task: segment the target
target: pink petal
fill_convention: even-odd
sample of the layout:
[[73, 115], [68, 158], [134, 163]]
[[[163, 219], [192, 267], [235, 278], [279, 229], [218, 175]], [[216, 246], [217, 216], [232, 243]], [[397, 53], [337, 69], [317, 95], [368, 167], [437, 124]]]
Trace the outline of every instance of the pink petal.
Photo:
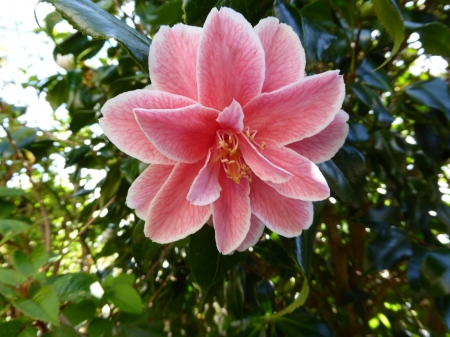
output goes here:
[[193, 181], [202, 166], [202, 161], [194, 164], [190, 164], [178, 163], [175, 167], [167, 180], [151, 202], [147, 215], [145, 227], [144, 231], [146, 236], [158, 243], [166, 243], [175, 241], [183, 238], [199, 230], [205, 223], [211, 215], [211, 206], [196, 206], [191, 204], [186, 198]]
[[243, 107], [245, 117], [244, 124], [252, 130], [257, 131], [259, 137], [272, 139], [284, 145], [309, 137], [321, 131], [332, 121], [342, 105], [345, 93], [345, 86], [343, 80], [338, 71], [329, 71], [321, 74], [307, 77], [295, 83], [270, 93], [263, 93]]
[[239, 143], [239, 147], [242, 154], [244, 158], [246, 164], [251, 168], [252, 172], [260, 178], [265, 181], [270, 181], [274, 183], [282, 183], [286, 182], [293, 177], [293, 174], [269, 161], [248, 139], [248, 138], [241, 134], [242, 135], [238, 135]]
[[265, 53], [265, 61], [266, 65], [265, 80], [262, 92], [270, 92], [295, 82], [304, 77], [305, 73], [305, 63], [306, 65], [305, 52], [298, 36], [291, 27], [285, 24], [280, 24], [278, 19], [271, 16], [260, 21], [254, 28], [260, 39]]
[[236, 250], [244, 240], [250, 228], [250, 220], [251, 214], [249, 193], [250, 189], [249, 182], [245, 179], [241, 179], [240, 184], [235, 183], [232, 179], [228, 178], [222, 170], [219, 178], [222, 188], [221, 197], [212, 204], [213, 216], [217, 248], [223, 254], [229, 254]]
[[135, 209], [137, 216], [143, 219], [145, 219], [150, 203], [166, 181], [175, 166], [152, 164], [145, 170], [141, 174], [133, 183], [130, 188], [126, 199], [126, 203], [129, 208]]
[[197, 77], [199, 92], [199, 102], [205, 106], [211, 107], [221, 111], [232, 103], [233, 98], [242, 106], [260, 93], [263, 85], [265, 68], [264, 53], [260, 40], [250, 24], [242, 15], [229, 8], [222, 7], [219, 11], [212, 9], [205, 22], [199, 46], [199, 51], [197, 63]]
[[305, 201], [288, 198], [278, 193], [271, 187], [256, 177], [252, 182], [250, 195], [252, 211], [258, 218], [262, 220], [269, 229], [278, 234], [287, 237], [294, 237], [300, 235], [303, 230], [309, 228], [313, 220], [313, 206], [311, 201]]
[[101, 111], [104, 117], [99, 120], [100, 125], [103, 131], [110, 141], [116, 145], [123, 152], [146, 163], [163, 164], [174, 164], [174, 162], [161, 154], [157, 151], [144, 134], [136, 121], [133, 111], [134, 108], [155, 109], [171, 109], [183, 107], [196, 103], [188, 98], [154, 90], [143, 89], [127, 92], [119, 95], [107, 101], [104, 105]]
[[266, 158], [276, 165], [289, 171], [294, 175], [287, 183], [275, 184], [267, 181], [267, 184], [273, 187], [277, 192], [286, 197], [296, 199], [307, 201], [313, 201], [324, 200], [330, 196], [330, 191], [326, 181], [318, 167], [306, 158], [292, 150], [282, 146], [278, 146], [273, 142], [267, 141], [267, 146], [263, 153]]
[[311, 137], [303, 139], [301, 141], [290, 144], [287, 146], [313, 162], [313, 163], [318, 164], [326, 161], [332, 158], [344, 143], [348, 133], [349, 127], [347, 123], [349, 117], [347, 113], [342, 110], [340, 110], [331, 123], [323, 130], [317, 134]]
[[220, 111], [217, 121], [222, 129], [231, 129], [239, 133], [243, 131], [244, 126], [243, 122], [244, 116], [241, 106], [234, 99], [230, 106], [226, 107], [221, 113]]
[[202, 31], [202, 28], [184, 25], [185, 24], [178, 24], [171, 28], [163, 25], [154, 37], [150, 50], [149, 61], [149, 68], [151, 80], [154, 88], [160, 90], [188, 97], [197, 101], [198, 95], [197, 90], [196, 67], [198, 47]]
[[200, 206], [207, 205], [217, 200], [220, 195], [221, 187], [218, 180], [219, 170], [223, 166], [218, 163], [213, 163], [214, 156], [211, 156], [211, 150], [209, 150], [206, 160], [205, 164], [198, 174], [195, 178], [186, 198], [191, 204]]
[[258, 242], [262, 235], [264, 231], [265, 226], [263, 222], [256, 216], [252, 213], [250, 221], [251, 222], [250, 229], [241, 245], [236, 249], [239, 251], [244, 251], [253, 246]]
[[162, 110], [154, 109], [150, 110], [138, 109], [134, 109], [135, 116], [142, 130], [158, 151], [170, 159], [180, 162], [193, 163], [205, 157], [209, 149], [212, 145], [219, 125], [216, 121], [218, 115], [218, 111], [197, 104], [179, 109], [166, 109]]

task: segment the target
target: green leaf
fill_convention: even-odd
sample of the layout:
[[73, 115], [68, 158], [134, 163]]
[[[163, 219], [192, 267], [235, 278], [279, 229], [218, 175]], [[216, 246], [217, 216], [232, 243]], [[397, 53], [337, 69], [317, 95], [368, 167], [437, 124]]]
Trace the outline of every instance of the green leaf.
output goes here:
[[16, 208], [15, 204], [12, 202], [8, 201], [0, 200], [0, 219], [3, 219], [8, 217], [13, 213]]
[[313, 203], [314, 209], [314, 217], [313, 222], [309, 229], [303, 231], [301, 235], [297, 237], [293, 238], [287, 238], [280, 236], [280, 240], [283, 247], [286, 252], [296, 263], [301, 270], [304, 276], [308, 278], [310, 269], [314, 242], [317, 230], [322, 216], [323, 208], [325, 203], [320, 201]]
[[80, 32], [76, 32], [57, 45], [56, 46], [53, 52], [54, 58], [57, 59], [57, 54], [66, 55], [71, 54], [74, 56], [74, 60], [82, 61], [90, 58], [96, 55], [102, 48], [105, 42], [104, 40], [93, 40], [84, 35]]
[[334, 334], [326, 322], [319, 319], [314, 316], [308, 314], [302, 313], [296, 313], [277, 318], [275, 322], [276, 327], [280, 329], [286, 336], [297, 336], [320, 337], [334, 337]]
[[0, 283], [13, 286], [13, 287], [17, 287], [21, 284], [26, 280], [26, 277], [20, 273], [14, 270], [8, 269], [0, 269]]
[[32, 318], [32, 319], [39, 320], [50, 323], [54, 325], [59, 326], [59, 303], [56, 294], [51, 287], [45, 286], [38, 290], [31, 300], [19, 300], [13, 301], [13, 305], [19, 310], [21, 311], [26, 315]]
[[374, 7], [375, 12], [378, 18], [383, 26], [393, 39], [394, 43], [391, 53], [390, 57], [384, 61], [382, 65], [379, 68], [383, 67], [399, 50], [402, 43], [404, 39], [405, 31], [404, 22], [396, 3], [395, 0], [372, 0]]
[[368, 258], [370, 267], [374, 267], [379, 271], [393, 268], [401, 261], [408, 258], [412, 255], [412, 244], [411, 239], [408, 233], [400, 228], [392, 227], [380, 232], [375, 239], [370, 242], [368, 248]]
[[354, 83], [351, 87], [356, 97], [370, 109], [374, 111], [374, 122], [372, 128], [373, 129], [381, 127], [388, 127], [394, 120], [393, 116], [389, 112], [382, 102], [380, 97], [377, 92], [373, 89], [367, 86], [360, 83]]
[[361, 80], [371, 87], [384, 91], [392, 92], [393, 88], [392, 86], [392, 82], [385, 70], [381, 69], [375, 70], [377, 68], [374, 62], [367, 58], [365, 58], [359, 65], [357, 69], [357, 74]]
[[38, 333], [38, 329], [32, 326], [28, 326], [16, 337], [36, 337]]
[[72, 328], [66, 325], [61, 325], [63, 326], [56, 327], [52, 332], [52, 337], [78, 337], [78, 333]]
[[373, 147], [377, 155], [377, 159], [394, 178], [402, 180], [406, 174], [406, 146], [404, 140], [392, 132], [385, 130], [379, 130], [373, 133], [374, 139]]
[[27, 276], [33, 275], [37, 270], [34, 268], [28, 256], [24, 252], [20, 250], [16, 250], [13, 255], [13, 259], [12, 260], [14, 268], [24, 275]]
[[217, 249], [215, 238], [215, 232], [213, 228], [205, 224], [199, 231], [190, 236], [189, 251], [189, 264], [196, 283], [204, 290], [223, 279], [227, 271], [231, 269], [235, 265], [245, 259], [245, 253], [236, 252], [232, 255], [221, 255]]
[[59, 277], [52, 285], [53, 288], [62, 302], [70, 301], [77, 302], [93, 297], [90, 288], [93, 283], [98, 282], [97, 278], [93, 275], [81, 272], [77, 273], [67, 274]]
[[20, 332], [22, 330], [23, 324], [22, 322], [13, 320], [12, 321], [0, 323], [0, 337], [10, 337], [17, 336]]
[[96, 307], [95, 303], [91, 300], [85, 300], [78, 303], [70, 303], [62, 312], [67, 319], [75, 326], [86, 320], [93, 319], [96, 315]]
[[0, 241], [0, 245], [9, 240], [9, 239], [23, 231], [24, 231], [30, 228], [30, 226], [24, 222], [16, 220], [10, 219], [0, 219], [0, 234], [2, 234], [4, 238]]
[[334, 195], [340, 200], [345, 203], [352, 204], [355, 198], [353, 190], [349, 182], [337, 165], [331, 159], [323, 163], [317, 165], [324, 176]]
[[445, 248], [429, 252], [425, 256], [422, 263], [421, 274], [421, 285], [434, 297], [450, 295], [450, 248]]
[[106, 332], [111, 332], [113, 325], [111, 321], [106, 319], [98, 318], [96, 318], [89, 323], [88, 330], [88, 335], [91, 337], [104, 337]]
[[103, 39], [114, 38], [125, 48], [130, 55], [138, 64], [144, 72], [148, 73], [148, 57], [151, 40], [141, 33], [127, 25], [126, 23], [118, 19], [89, 0], [79, 0], [75, 1], [69, 0], [43, 0], [54, 5], [57, 11], [77, 29], [83, 33], [91, 36], [95, 39]]
[[104, 296], [108, 300], [118, 308], [124, 312], [134, 314], [140, 314], [142, 311], [142, 302], [141, 298], [135, 289], [128, 285], [124, 284], [117, 284], [107, 290]]
[[402, 219], [401, 213], [399, 207], [380, 206], [382, 207], [373, 207], [371, 208], [359, 218], [356, 220], [366, 225], [372, 229], [378, 232], [385, 229], [389, 228], [389, 226], [399, 226]]
[[137, 223], [133, 232], [132, 239], [132, 249], [133, 255], [140, 269], [146, 271], [150, 268], [151, 264], [159, 255], [158, 253], [163, 245], [154, 242], [145, 236], [144, 232], [144, 228], [145, 222], [141, 220]]
[[435, 303], [436, 308], [444, 323], [449, 331], [450, 331], [450, 295], [446, 295], [448, 296], [440, 297], [436, 298]]
[[141, 10], [139, 14], [142, 18], [144, 22], [153, 26], [165, 25], [172, 26], [182, 20], [183, 12], [182, 6], [183, 2], [182, 0], [171, 0], [173, 1], [168, 1], [153, 10], [148, 11], [144, 2], [140, 3]]
[[24, 196], [26, 195], [25, 191], [18, 189], [14, 188], [10, 188], [3, 186], [1, 186], [0, 189], [0, 197], [7, 197], [20, 196]]
[[49, 258], [49, 255], [44, 246], [37, 246], [32, 252], [30, 256], [31, 263], [36, 271], [40, 268], [45, 264], [46, 264]]
[[446, 114], [448, 120], [450, 123], [450, 92], [447, 84], [442, 79], [438, 78], [434, 78], [432, 79], [415, 83], [405, 88], [404, 92], [413, 100], [418, 103], [426, 106], [432, 108], [439, 110]]
[[275, 0], [275, 13], [282, 23], [285, 23], [292, 27], [299, 37], [306, 52], [307, 68], [319, 61], [323, 60], [324, 55], [336, 38], [336, 36], [331, 34], [326, 30], [317, 24], [316, 21], [311, 20], [302, 14], [300, 10], [280, 0]]
[[349, 123], [349, 131], [347, 139], [352, 142], [355, 143], [363, 143], [367, 142], [370, 138], [370, 136], [367, 129], [363, 124], [357, 123]]
[[45, 20], [46, 31], [49, 37], [53, 38], [53, 30], [57, 23], [58, 24], [62, 19], [62, 18], [60, 14], [57, 12], [55, 11], [50, 13], [45, 17], [44, 22]]
[[443, 203], [442, 203], [436, 208], [437, 216], [440, 221], [445, 227], [447, 234], [449, 234], [450, 236], [450, 207], [448, 206]]
[[433, 22], [425, 24], [421, 24], [409, 21], [405, 21], [405, 29], [419, 33], [422, 46], [427, 54], [435, 55], [439, 55], [445, 57], [450, 57], [450, 28], [446, 25], [440, 22]]

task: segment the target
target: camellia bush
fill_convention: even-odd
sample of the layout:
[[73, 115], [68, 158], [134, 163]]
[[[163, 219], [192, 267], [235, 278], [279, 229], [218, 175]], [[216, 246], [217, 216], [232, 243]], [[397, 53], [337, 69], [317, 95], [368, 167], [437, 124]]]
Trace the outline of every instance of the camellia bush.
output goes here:
[[[45, 95], [55, 113], [55, 127], [48, 131], [28, 126], [22, 117], [27, 107], [9, 105], [0, 97], [0, 337], [225, 336], [319, 336], [450, 336], [450, 94], [447, 73], [435, 74], [429, 67], [417, 68], [438, 58], [450, 61], [450, 5], [442, 0], [269, 0], [99, 0], [45, 0], [55, 7], [36, 33], [48, 35], [54, 42], [54, 57], [62, 71], [47, 78], [30, 77], [23, 85]], [[76, 33], [58, 33], [54, 27], [65, 20], [75, 28]]]

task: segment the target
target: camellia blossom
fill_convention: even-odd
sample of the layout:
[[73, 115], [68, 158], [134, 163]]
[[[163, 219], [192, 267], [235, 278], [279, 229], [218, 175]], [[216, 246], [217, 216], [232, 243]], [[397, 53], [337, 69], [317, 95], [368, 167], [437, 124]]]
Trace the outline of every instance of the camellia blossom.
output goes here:
[[150, 50], [149, 65], [152, 88], [124, 93], [108, 101], [102, 109], [101, 127], [106, 135], [120, 150], [150, 165], [132, 184], [127, 197], [127, 205], [136, 210], [136, 214], [145, 221], [145, 234], [155, 242], [166, 243], [181, 239], [199, 230], [212, 215], [217, 247], [222, 254], [229, 254], [236, 250], [242, 251], [255, 244], [262, 235], [265, 225], [274, 232], [286, 237], [297, 236], [311, 225], [313, 217], [312, 201], [328, 199], [330, 192], [327, 183], [316, 164], [329, 160], [343, 144], [348, 132], [348, 115], [340, 109], [345, 95], [345, 85], [338, 71], [330, 71], [312, 76], [305, 76], [305, 54], [299, 38], [291, 28], [272, 17], [262, 20], [253, 28], [242, 15], [231, 9], [223, 8], [210, 11], [203, 28], [179, 24], [171, 28], [163, 26], [155, 36]]

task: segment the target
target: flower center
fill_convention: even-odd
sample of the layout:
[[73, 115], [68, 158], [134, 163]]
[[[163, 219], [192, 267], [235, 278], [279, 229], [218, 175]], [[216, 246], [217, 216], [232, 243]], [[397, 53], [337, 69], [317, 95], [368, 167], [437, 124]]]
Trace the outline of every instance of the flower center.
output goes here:
[[224, 170], [228, 177], [238, 184], [240, 183], [241, 178], [246, 178], [251, 184], [252, 178], [251, 169], [247, 166], [241, 153], [239, 147], [239, 141], [234, 132], [226, 130], [219, 130], [217, 133], [217, 137], [216, 141], [217, 145], [217, 154], [213, 161], [216, 162], [220, 160], [223, 166]]

